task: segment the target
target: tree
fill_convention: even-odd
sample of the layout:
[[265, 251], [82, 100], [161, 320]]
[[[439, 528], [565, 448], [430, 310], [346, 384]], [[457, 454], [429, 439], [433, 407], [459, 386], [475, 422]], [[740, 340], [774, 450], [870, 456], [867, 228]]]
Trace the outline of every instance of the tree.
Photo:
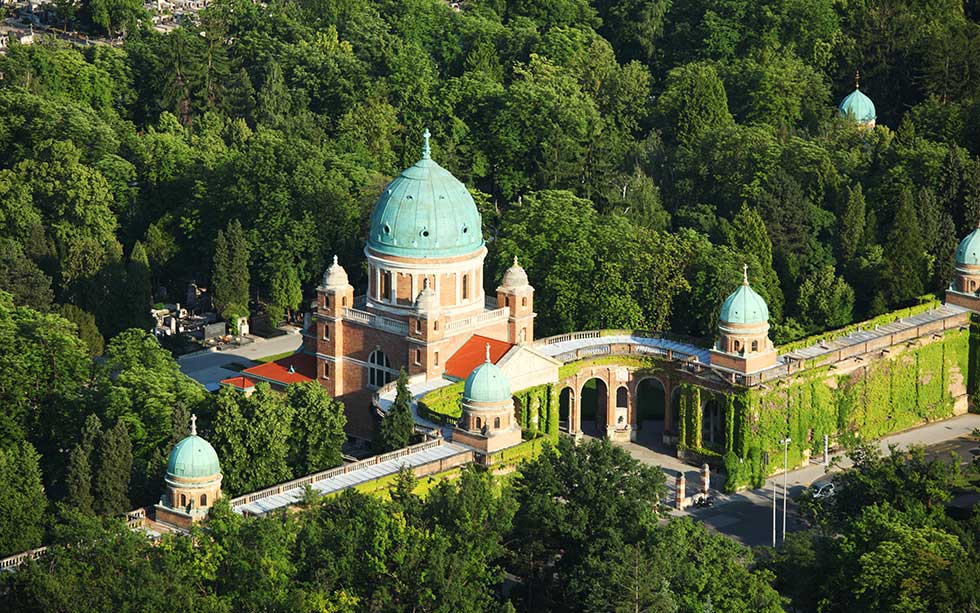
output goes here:
[[388, 412], [382, 419], [375, 445], [379, 453], [400, 449], [410, 445], [415, 436], [415, 423], [411, 408], [411, 394], [408, 388], [408, 379], [406, 371], [401, 368], [396, 386], [396, 397]]
[[0, 499], [0, 556], [6, 556], [39, 546], [44, 535], [44, 523], [47, 501], [42, 483], [39, 456], [34, 447], [26, 440], [15, 444], [0, 446], [0, 491], [4, 492]]
[[137, 241], [134, 245], [126, 266], [124, 295], [117, 316], [120, 320], [119, 329], [134, 328], [145, 330], [149, 329], [152, 321], [149, 311], [151, 306], [151, 285], [149, 263], [146, 250], [141, 242]]
[[0, 287], [11, 293], [15, 303], [25, 306], [29, 306], [40, 311], [46, 311], [50, 308], [52, 300], [51, 278], [42, 271], [30, 258], [26, 257], [20, 244], [16, 240], [5, 238], [0, 238]]
[[290, 385], [287, 389], [287, 398], [294, 411], [294, 417], [291, 426], [289, 465], [296, 476], [310, 474], [340, 465], [342, 461], [341, 449], [346, 440], [344, 429], [346, 422], [343, 403], [333, 399], [320, 384], [314, 381]]
[[554, 606], [583, 606], [591, 590], [596, 590], [604, 579], [594, 566], [594, 561], [604, 559], [627, 544], [639, 542], [644, 536], [647, 527], [656, 523], [660, 512], [660, 501], [666, 492], [663, 473], [659, 469], [640, 464], [625, 451], [604, 440], [595, 440], [579, 445], [567, 438], [560, 438], [556, 448], [547, 447], [537, 459], [523, 465], [513, 487], [518, 506], [510, 539], [513, 545], [515, 567], [525, 579], [524, 606], [530, 610], [544, 609]]
[[838, 251], [841, 262], [847, 268], [852, 267], [859, 252], [865, 245], [865, 230], [866, 208], [863, 192], [861, 185], [857, 184], [852, 188], [848, 188], [848, 198], [843, 211], [840, 217], [838, 235]]
[[93, 22], [105, 30], [111, 37], [115, 37], [118, 31], [128, 32], [134, 28], [138, 20], [146, 15], [142, 3], [137, 0], [87, 0], [87, 10]]
[[68, 502], [80, 512], [92, 516], [95, 512], [94, 498], [92, 490], [93, 484], [93, 462], [95, 458], [96, 444], [100, 441], [103, 434], [100, 419], [94, 414], [90, 414], [87, 419], [79, 441], [73, 449], [69, 458], [68, 474], [66, 480]]
[[810, 333], [818, 331], [843, 327], [853, 320], [854, 291], [842, 277], [836, 276], [832, 266], [825, 266], [807, 277], [800, 287], [797, 308], [800, 321]]
[[249, 278], [248, 264], [250, 248], [239, 221], [233, 218], [224, 231], [219, 230], [215, 243], [212, 276], [214, 306], [225, 319], [233, 322], [240, 316], [248, 313], [250, 276]]
[[99, 447], [99, 461], [95, 476], [96, 508], [100, 515], [111, 517], [121, 515], [130, 509], [129, 490], [133, 461], [132, 447], [125, 421], [118, 421], [114, 427], [102, 434]]
[[896, 305], [907, 303], [924, 292], [923, 280], [926, 270], [926, 256], [913, 203], [912, 195], [907, 191], [903, 191], [899, 198], [898, 206], [885, 243], [885, 258], [888, 265], [887, 275], [884, 281], [885, 296], [889, 304]]
[[59, 314], [77, 327], [79, 337], [86, 345], [91, 356], [99, 356], [103, 354], [105, 342], [99, 330], [94, 316], [72, 304], [61, 304], [58, 309]]
[[702, 134], [719, 127], [730, 126], [734, 121], [729, 111], [725, 87], [717, 72], [711, 65], [704, 63], [692, 63], [672, 69], [668, 75], [664, 90], [655, 105], [655, 113], [664, 132], [670, 137], [672, 142], [685, 147], [692, 147]]
[[744, 255], [751, 255], [760, 264], [761, 276], [751, 279], [754, 286], [763, 288], [772, 319], [778, 321], [782, 318], [783, 296], [778, 277], [773, 267], [772, 244], [762, 217], [756, 209], [743, 205], [732, 221], [729, 242], [734, 249]]

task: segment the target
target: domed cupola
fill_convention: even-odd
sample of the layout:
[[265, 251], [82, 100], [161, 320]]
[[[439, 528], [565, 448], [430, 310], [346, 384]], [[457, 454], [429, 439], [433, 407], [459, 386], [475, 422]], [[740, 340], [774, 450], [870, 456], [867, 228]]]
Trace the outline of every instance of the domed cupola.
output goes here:
[[515, 419], [514, 412], [514, 403], [509, 380], [501, 368], [490, 361], [490, 345], [486, 344], [486, 361], [475, 368], [465, 381], [462, 399], [462, 415], [453, 434], [453, 441], [467, 445], [485, 453], [491, 452], [520, 443], [521, 439], [520, 428]]
[[768, 323], [769, 313], [766, 302], [749, 284], [747, 277], [747, 265], [743, 272], [743, 284], [725, 300], [721, 308], [719, 319], [722, 325], [727, 324], [747, 325]]
[[980, 311], [980, 225], [959, 243], [955, 255], [954, 278], [946, 294], [946, 301], [976, 311]]
[[980, 266], [980, 227], [977, 227], [960, 242], [956, 251], [955, 262], [957, 266]]
[[343, 288], [349, 285], [349, 279], [345, 269], [338, 262], [338, 258], [334, 254], [332, 263], [324, 273], [321, 282], [321, 287], [325, 289], [329, 289]]
[[425, 130], [422, 158], [389, 183], [376, 203], [372, 214], [367, 245], [369, 249], [381, 254], [411, 258], [445, 258], [470, 254], [483, 247], [481, 217], [468, 189], [448, 171], [431, 159], [429, 142], [430, 132]]
[[864, 126], [874, 128], [876, 121], [876, 109], [874, 104], [871, 99], [860, 90], [859, 85], [860, 72], [855, 75], [855, 90], [841, 101], [838, 109], [843, 117], [852, 119]]
[[196, 423], [196, 416], [191, 415], [191, 433], [175, 445], [169, 456], [165, 478], [166, 491], [157, 507], [157, 517], [163, 521], [180, 526], [188, 525], [207, 516], [210, 508], [221, 495], [220, 487], [222, 479], [221, 469], [217, 454], [211, 444], [197, 434]]
[[723, 303], [719, 316], [719, 339], [711, 353], [711, 364], [743, 373], [759, 371], [775, 364], [777, 356], [773, 344], [768, 337], [769, 327], [769, 312], [765, 300], [749, 285], [746, 264], [743, 268], [743, 282]]
[[486, 345], [486, 358], [484, 363], [476, 367], [467, 378], [464, 385], [463, 398], [464, 404], [471, 403], [490, 403], [511, 402], [511, 392], [509, 380], [500, 368], [490, 361], [490, 344]]
[[518, 289], [529, 285], [528, 277], [524, 268], [520, 266], [517, 256], [514, 256], [512, 266], [506, 270], [501, 282], [500, 287], [504, 289]]

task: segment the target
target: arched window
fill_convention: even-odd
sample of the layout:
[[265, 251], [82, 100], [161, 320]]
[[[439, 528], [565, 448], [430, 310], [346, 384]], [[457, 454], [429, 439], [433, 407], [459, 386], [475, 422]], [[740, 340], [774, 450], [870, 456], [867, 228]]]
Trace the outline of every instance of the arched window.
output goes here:
[[527, 307], [527, 297], [522, 297], [522, 307]]
[[207, 496], [206, 494], [202, 494], [200, 498], [200, 505], [203, 507], [207, 506]]
[[736, 340], [733, 344], [733, 349], [735, 353], [741, 352], [742, 346], [741, 342]]
[[389, 370], [391, 366], [389, 359], [380, 349], [377, 349], [369, 355], [369, 385], [373, 387], [380, 387], [386, 384], [391, 380], [392, 376]]
[[628, 406], [628, 391], [626, 387], [621, 386], [617, 390], [616, 407], [624, 407]]
[[180, 497], [180, 506], [184, 508], [187, 504], [186, 494], [181, 494]]
[[468, 279], [469, 275], [465, 273], [462, 277], [462, 299], [467, 301], [468, 297]]
[[757, 340], [753, 340], [751, 346], [751, 351], [756, 353], [759, 349], [759, 341]]
[[519, 335], [519, 343], [523, 343], [526, 342], [527, 331], [526, 327], [521, 329], [521, 331]]
[[478, 416], [476, 419], [476, 428], [478, 431], [481, 427], [481, 420]]
[[509, 296], [505, 296], [505, 307], [509, 307], [510, 305], [510, 303]]
[[495, 417], [494, 420], [494, 429], [500, 429], [501, 426], [500, 417]]

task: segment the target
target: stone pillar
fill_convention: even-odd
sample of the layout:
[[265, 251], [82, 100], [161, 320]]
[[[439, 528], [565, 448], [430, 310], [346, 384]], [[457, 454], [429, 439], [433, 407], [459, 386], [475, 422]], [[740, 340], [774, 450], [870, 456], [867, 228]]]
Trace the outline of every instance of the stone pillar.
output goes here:
[[683, 472], [677, 477], [676, 486], [676, 493], [675, 506], [677, 510], [683, 510], [684, 506], [685, 490], [685, 477]]
[[701, 470], [702, 478], [702, 493], [706, 496], [708, 495], [710, 487], [710, 470], [708, 464], [704, 463]]
[[610, 372], [605, 381], [606, 387], [606, 438], [612, 441], [615, 437], [616, 427], [616, 402], [618, 389], [618, 385], [614, 386]]

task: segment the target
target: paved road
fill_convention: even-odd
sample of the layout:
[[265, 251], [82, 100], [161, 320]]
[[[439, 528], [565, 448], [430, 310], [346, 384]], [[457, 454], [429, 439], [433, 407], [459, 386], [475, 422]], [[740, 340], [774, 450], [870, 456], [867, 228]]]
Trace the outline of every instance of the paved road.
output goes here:
[[[770, 477], [765, 488], [727, 495], [712, 491], [717, 501], [715, 507], [708, 509], [689, 508], [684, 511], [671, 511], [674, 516], [689, 515], [706, 523], [712, 530], [729, 536], [747, 545], [772, 545], [772, 514], [773, 484], [776, 483], [777, 511], [777, 531], [782, 536], [783, 492], [783, 475]], [[879, 442], [880, 449], [887, 451], [889, 444], [895, 444], [903, 449], [913, 444], [926, 446], [930, 455], [938, 457], [956, 453], [962, 462], [970, 462], [975, 455], [980, 455], [980, 444], [967, 437], [976, 428], [980, 428], [980, 415], [967, 414], [886, 437]], [[649, 440], [653, 437], [648, 429], [638, 442], [621, 444], [637, 459], [646, 463], [662, 466], [671, 485], [679, 471], [685, 471], [688, 496], [701, 486], [699, 471], [694, 467], [682, 464], [663, 447]], [[803, 525], [796, 519], [794, 498], [814, 482], [829, 480], [830, 476], [822, 462], [815, 462], [803, 468], [786, 473], [786, 482], [789, 493], [787, 511], [786, 532], [801, 530]], [[852, 463], [845, 457], [838, 457], [838, 470], [850, 467]]]
[[236, 371], [222, 367], [235, 363], [251, 367], [260, 358], [296, 350], [301, 346], [302, 338], [299, 333], [290, 333], [283, 336], [273, 338], [268, 340], [256, 337], [253, 343], [240, 347], [231, 348], [220, 351], [203, 351], [181, 357], [179, 363], [182, 372], [196, 380], [210, 390], [216, 389], [220, 380], [236, 375]]

